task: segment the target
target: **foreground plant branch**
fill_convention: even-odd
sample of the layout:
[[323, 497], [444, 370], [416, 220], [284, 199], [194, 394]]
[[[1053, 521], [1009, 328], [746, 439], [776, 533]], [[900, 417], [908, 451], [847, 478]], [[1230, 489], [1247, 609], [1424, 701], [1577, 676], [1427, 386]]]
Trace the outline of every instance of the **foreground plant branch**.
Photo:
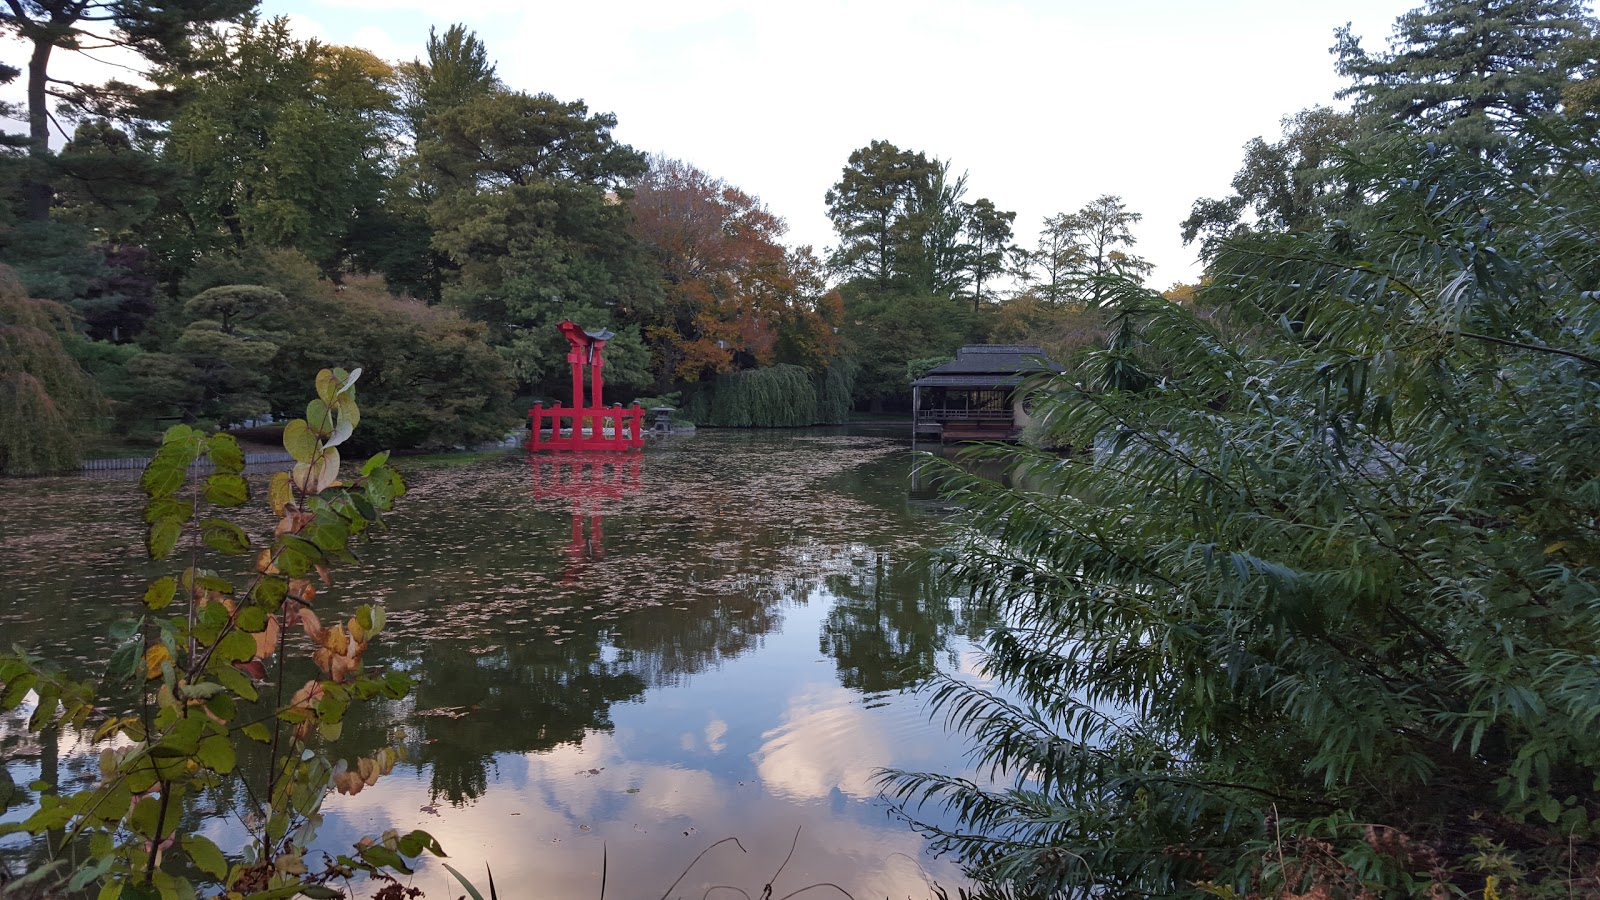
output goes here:
[[[69, 678], [58, 667], [20, 650], [0, 657], [0, 708], [9, 710], [36, 699], [27, 727], [53, 741], [57, 730], [77, 729], [101, 746], [99, 783], [72, 793], [51, 784], [27, 820], [0, 825], [0, 834], [22, 832], [49, 840], [48, 855], [23, 881], [76, 892], [98, 885], [100, 899], [193, 897], [207, 884], [222, 888], [231, 900], [346, 896], [329, 883], [363, 873], [410, 872], [409, 859], [443, 850], [427, 832], [387, 832], [313, 867], [309, 858], [328, 788], [353, 795], [389, 773], [400, 757], [393, 747], [357, 759], [331, 759], [319, 746], [338, 737], [350, 704], [405, 696], [411, 684], [403, 672], [371, 673], [363, 667], [364, 652], [386, 623], [382, 607], [363, 605], [342, 622], [319, 596], [334, 584], [333, 569], [356, 560], [350, 546], [377, 526], [406, 488], [381, 452], [353, 474], [344, 473], [339, 449], [360, 422], [354, 387], [361, 371], [320, 371], [306, 417], [287, 424], [283, 443], [296, 465], [271, 477], [266, 500], [272, 516], [271, 540], [259, 545], [233, 517], [252, 500], [240, 447], [229, 434], [204, 435], [184, 425], [171, 428], [139, 483], [145, 494], [146, 549], [153, 560], [168, 561], [184, 546], [187, 566], [151, 581], [143, 595], [144, 616], [115, 627], [119, 643], [106, 677], [133, 685], [141, 712], [131, 715], [107, 714], [97, 703], [98, 685]], [[230, 782], [241, 782], [250, 797], [248, 846], [226, 849], [183, 826], [185, 804]], [[300, 643], [287, 640], [295, 629], [304, 634], [317, 675], [297, 687], [285, 683], [286, 658]], [[247, 741], [269, 747], [264, 789], [258, 794], [237, 761]], [[247, 562], [248, 576], [232, 560], [222, 569], [206, 567], [212, 554]], [[210, 463], [212, 475], [190, 476], [194, 463]], [[270, 684], [271, 700], [263, 704], [261, 685]]]

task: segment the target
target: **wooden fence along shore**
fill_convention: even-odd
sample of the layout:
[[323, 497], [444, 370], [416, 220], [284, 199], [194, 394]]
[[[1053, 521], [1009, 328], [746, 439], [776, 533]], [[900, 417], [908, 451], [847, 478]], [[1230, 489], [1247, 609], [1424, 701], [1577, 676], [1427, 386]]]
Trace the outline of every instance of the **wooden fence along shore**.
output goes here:
[[[124, 470], [141, 470], [149, 464], [151, 458], [114, 458], [86, 460], [82, 461], [79, 467], [81, 472], [117, 471]], [[246, 466], [290, 463], [294, 460], [287, 452], [245, 452], [244, 458]], [[211, 468], [210, 460], [201, 460], [190, 465], [190, 469], [206, 469]]]

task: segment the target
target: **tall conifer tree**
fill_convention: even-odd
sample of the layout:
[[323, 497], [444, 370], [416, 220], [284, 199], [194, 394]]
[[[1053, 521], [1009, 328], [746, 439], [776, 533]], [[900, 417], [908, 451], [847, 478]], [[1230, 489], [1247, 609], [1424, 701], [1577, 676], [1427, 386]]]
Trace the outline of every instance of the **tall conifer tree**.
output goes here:
[[1347, 25], [1337, 31], [1338, 71], [1355, 82], [1339, 96], [1356, 98], [1358, 112], [1413, 122], [1461, 149], [1495, 158], [1503, 157], [1518, 125], [1557, 109], [1563, 89], [1578, 76], [1586, 39], [1592, 38], [1597, 27], [1583, 0], [1428, 0], [1427, 4], [1398, 18], [1387, 53], [1367, 53]]

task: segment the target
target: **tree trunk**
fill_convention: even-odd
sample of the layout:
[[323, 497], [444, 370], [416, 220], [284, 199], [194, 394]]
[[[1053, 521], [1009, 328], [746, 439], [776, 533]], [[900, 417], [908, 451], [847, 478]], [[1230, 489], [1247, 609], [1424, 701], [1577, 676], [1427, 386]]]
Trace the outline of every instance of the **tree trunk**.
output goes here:
[[47, 84], [47, 67], [53, 44], [46, 40], [35, 38], [33, 51], [29, 60], [27, 94], [30, 138], [29, 153], [34, 165], [23, 188], [26, 205], [26, 216], [29, 221], [40, 222], [48, 221], [53, 198], [53, 193], [46, 171], [49, 154], [49, 130]]

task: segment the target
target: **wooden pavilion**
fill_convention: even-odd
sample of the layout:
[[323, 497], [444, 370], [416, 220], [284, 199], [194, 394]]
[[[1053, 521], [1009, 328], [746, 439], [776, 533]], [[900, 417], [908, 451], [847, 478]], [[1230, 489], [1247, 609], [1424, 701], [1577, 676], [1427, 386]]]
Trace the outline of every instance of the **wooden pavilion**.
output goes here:
[[943, 441], [1016, 439], [1030, 419], [1016, 388], [1027, 377], [1043, 373], [1064, 371], [1061, 366], [1045, 358], [1043, 348], [1031, 345], [970, 345], [960, 348], [955, 359], [937, 367], [913, 382], [913, 437], [936, 437]]

